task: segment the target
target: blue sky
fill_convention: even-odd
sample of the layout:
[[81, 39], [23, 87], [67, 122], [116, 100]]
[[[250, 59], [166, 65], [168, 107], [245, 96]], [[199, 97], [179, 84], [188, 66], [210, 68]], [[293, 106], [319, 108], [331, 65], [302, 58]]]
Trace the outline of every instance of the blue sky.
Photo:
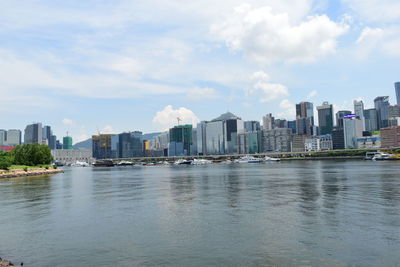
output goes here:
[[336, 111], [340, 109], [352, 109], [353, 99], [363, 99], [367, 107], [372, 107], [374, 96], [389, 95], [391, 102], [395, 104], [393, 83], [400, 80], [400, 2], [396, 0], [339, 0], [335, 1], [289, 0], [242, 1], [234, 0], [217, 1], [151, 0], [79, 1], [31, 0], [27, 1], [1, 1], [0, 20], [0, 128], [18, 128], [23, 130], [26, 124], [38, 121], [51, 126], [60, 138], [68, 131], [76, 141], [85, 139], [98, 131], [105, 133], [138, 130], [149, 132], [163, 130], [175, 124], [177, 115], [186, 123], [212, 119], [229, 110], [244, 119], [260, 120], [263, 115], [272, 112], [276, 117], [292, 119], [294, 115], [294, 103], [302, 101], [312, 101], [315, 107], [325, 101], [333, 102]]

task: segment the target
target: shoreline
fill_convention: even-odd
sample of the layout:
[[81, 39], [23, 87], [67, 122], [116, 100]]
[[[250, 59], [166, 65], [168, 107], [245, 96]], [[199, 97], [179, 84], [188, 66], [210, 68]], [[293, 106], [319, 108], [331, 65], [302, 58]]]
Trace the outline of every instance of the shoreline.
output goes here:
[[3, 260], [0, 256], [0, 267], [4, 267], [13, 266], [17, 267], [18, 266], [22, 266], [20, 265], [14, 265], [11, 261], [4, 259]]
[[63, 173], [64, 171], [60, 169], [50, 169], [40, 168], [36, 168], [34, 169], [29, 169], [26, 171], [19, 169], [15, 170], [11, 170], [7, 172], [4, 172], [0, 173], [0, 179], [10, 178], [14, 178], [32, 176], [36, 176], [49, 175], [54, 174]]

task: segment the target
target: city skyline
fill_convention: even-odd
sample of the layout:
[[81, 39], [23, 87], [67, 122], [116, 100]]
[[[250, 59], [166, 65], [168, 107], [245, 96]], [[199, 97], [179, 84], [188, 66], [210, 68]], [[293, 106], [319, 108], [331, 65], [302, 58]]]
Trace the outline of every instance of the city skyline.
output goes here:
[[71, 1], [67, 3], [41, 0], [36, 2], [5, 3], [1, 11], [0, 48], [1, 71], [0, 82], [0, 97], [1, 126], [8, 128], [22, 129], [35, 120], [51, 126], [60, 138], [68, 131], [76, 141], [84, 140], [98, 131], [115, 133], [138, 129], [144, 132], [153, 132], [170, 128], [175, 121], [176, 114], [189, 118], [185, 123], [212, 118], [229, 110], [247, 120], [260, 120], [266, 113], [273, 113], [276, 118], [295, 119], [294, 104], [303, 101], [314, 102], [314, 108], [325, 101], [333, 102], [335, 111], [353, 109], [353, 100], [362, 98], [366, 109], [373, 107], [373, 99], [379, 95], [388, 95], [392, 104], [396, 104], [394, 82], [398, 81], [399, 35], [398, 5], [396, 1], [386, 0], [383, 4], [372, 1], [362, 4], [356, 0], [336, 1], [242, 1], [230, 0], [210, 6], [211, 2], [185, 3], [173, 0], [167, 3], [159, 1], [114, 1], [112, 5], [94, 1], [85, 2]]

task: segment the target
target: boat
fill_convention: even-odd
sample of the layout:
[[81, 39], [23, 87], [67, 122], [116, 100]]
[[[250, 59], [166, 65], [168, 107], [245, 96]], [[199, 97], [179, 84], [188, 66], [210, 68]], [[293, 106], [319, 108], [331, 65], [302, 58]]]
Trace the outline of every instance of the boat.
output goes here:
[[395, 155], [383, 152], [379, 152], [377, 153], [373, 156], [372, 160], [376, 161], [377, 160], [391, 160], [394, 156]]
[[366, 152], [365, 158], [363, 159], [368, 160], [373, 160], [373, 159], [375, 155], [381, 153], [379, 152]]
[[93, 166], [98, 167], [113, 167], [115, 165], [113, 161], [109, 159], [102, 159], [100, 160], [96, 160], [94, 164], [93, 165]]
[[258, 158], [256, 158], [252, 156], [245, 156], [235, 160], [234, 162], [237, 163], [260, 163], [262, 160]]
[[212, 164], [212, 161], [211, 160], [203, 159], [194, 159], [192, 163], [194, 165], [203, 165]]
[[264, 161], [267, 162], [276, 162], [281, 160], [278, 158], [274, 158], [267, 156], [265, 156]]
[[133, 162], [129, 161], [121, 161], [117, 163], [117, 166], [132, 166], [133, 164]]
[[90, 166], [89, 163], [80, 161], [76, 161], [75, 163], [71, 164], [71, 166], [76, 167], [88, 167]]
[[184, 159], [180, 159], [176, 161], [175, 160], [174, 165], [190, 165], [193, 163], [191, 162], [193, 161]]

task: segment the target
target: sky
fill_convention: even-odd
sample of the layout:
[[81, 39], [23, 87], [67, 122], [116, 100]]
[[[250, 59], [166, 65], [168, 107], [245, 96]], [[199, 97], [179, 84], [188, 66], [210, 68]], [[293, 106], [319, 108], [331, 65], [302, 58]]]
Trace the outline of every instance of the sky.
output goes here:
[[115, 133], [138, 130], [146, 133], [164, 130], [177, 124], [177, 117], [182, 119], [181, 123], [196, 123], [202, 120], [210, 120], [228, 111], [247, 120], [260, 120], [264, 114], [271, 113], [277, 118], [294, 119], [296, 102], [311, 101], [315, 107], [327, 101], [333, 104], [335, 112], [341, 109], [352, 109], [353, 99], [362, 99], [367, 107], [373, 107], [373, 99], [379, 95], [389, 95], [391, 104], [395, 104], [394, 82], [400, 81], [400, 2], [396, 0], [250, 0], [198, 1], [176, 0], [85, 0], [26, 0], [14, 1], [0, 0], [0, 129], [24, 129], [26, 125], [35, 122], [51, 125], [55, 134], [60, 138], [68, 132], [76, 143], [98, 133]]

